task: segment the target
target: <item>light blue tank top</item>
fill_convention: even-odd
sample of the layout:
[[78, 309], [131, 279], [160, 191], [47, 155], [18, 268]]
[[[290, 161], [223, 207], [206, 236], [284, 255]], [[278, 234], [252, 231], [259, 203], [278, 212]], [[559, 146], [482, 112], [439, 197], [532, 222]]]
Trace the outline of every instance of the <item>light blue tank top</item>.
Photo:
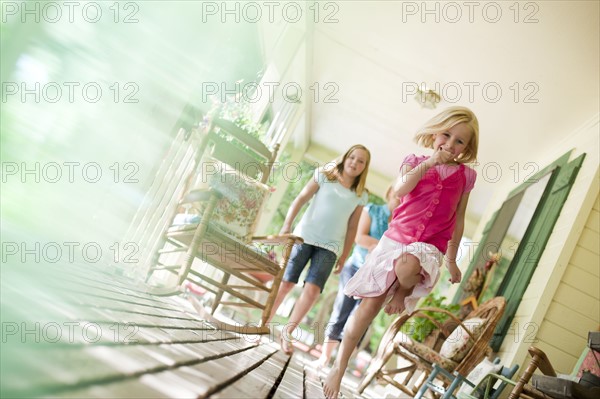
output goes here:
[[303, 238], [305, 243], [332, 250], [338, 257], [342, 252], [349, 219], [357, 206], [367, 205], [368, 195], [366, 191], [359, 197], [356, 192], [342, 186], [337, 180], [330, 182], [318, 168], [313, 176], [320, 188], [313, 197], [306, 212], [294, 230], [294, 234]]
[[[369, 233], [370, 236], [378, 240], [381, 238], [388, 227], [388, 220], [391, 213], [387, 204], [377, 205], [370, 203], [365, 206], [364, 211], [368, 212], [371, 219], [371, 223]], [[351, 262], [354, 266], [361, 267], [364, 263], [369, 250], [359, 245], [355, 245], [352, 253], [347, 263]]]

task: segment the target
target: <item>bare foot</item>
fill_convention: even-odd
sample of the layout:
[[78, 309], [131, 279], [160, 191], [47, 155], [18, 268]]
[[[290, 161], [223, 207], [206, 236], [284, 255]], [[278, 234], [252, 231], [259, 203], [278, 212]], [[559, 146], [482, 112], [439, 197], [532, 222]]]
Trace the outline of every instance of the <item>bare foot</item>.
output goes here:
[[280, 343], [281, 349], [285, 354], [290, 355], [293, 353], [294, 349], [292, 339], [285, 331], [282, 331], [280, 338]]
[[320, 370], [328, 366], [329, 362], [329, 359], [327, 359], [320, 357], [320, 358], [316, 360], [309, 363], [309, 366], [319, 371]]
[[335, 365], [334, 365], [325, 380], [323, 386], [323, 390], [324, 394], [327, 399], [336, 399], [338, 398], [341, 382], [343, 376], [343, 372]]
[[394, 294], [392, 298], [389, 302], [384, 309], [385, 313], [389, 315], [394, 314], [398, 314], [405, 310], [404, 300], [406, 296], [404, 292], [399, 289], [397, 289]]

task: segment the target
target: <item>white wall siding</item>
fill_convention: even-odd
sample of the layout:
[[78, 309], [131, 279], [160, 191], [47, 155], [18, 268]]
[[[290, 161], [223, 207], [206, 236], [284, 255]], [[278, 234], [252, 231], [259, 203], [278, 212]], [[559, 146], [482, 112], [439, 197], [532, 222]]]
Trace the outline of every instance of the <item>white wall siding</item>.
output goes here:
[[[572, 147], [571, 160], [586, 152], [585, 159], [529, 285], [518, 308], [510, 329], [498, 353], [504, 363], [526, 365], [529, 361], [527, 349], [532, 345], [538, 346], [547, 353], [558, 372], [570, 373], [585, 346], [588, 331], [597, 329], [600, 323], [600, 279], [599, 274], [600, 264], [598, 226], [598, 188], [599, 166], [598, 114], [583, 126], [567, 137], [564, 143], [552, 153], [545, 154], [537, 162], [541, 165], [548, 165]], [[480, 230], [495, 209], [490, 209], [488, 217], [483, 219]], [[515, 187], [506, 187], [506, 194]]]

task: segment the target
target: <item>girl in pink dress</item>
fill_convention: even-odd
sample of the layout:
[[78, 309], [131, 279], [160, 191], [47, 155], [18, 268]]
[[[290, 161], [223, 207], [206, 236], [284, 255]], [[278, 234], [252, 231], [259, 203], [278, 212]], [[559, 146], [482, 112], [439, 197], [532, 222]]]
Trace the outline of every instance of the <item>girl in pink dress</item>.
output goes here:
[[437, 282], [441, 265], [445, 254], [452, 284], [460, 282], [461, 273], [456, 264], [456, 257], [464, 226], [464, 217], [469, 195], [474, 185], [476, 172], [464, 164], [475, 161], [477, 155], [479, 128], [477, 119], [470, 109], [463, 107], [450, 107], [428, 121], [417, 133], [415, 139], [418, 144], [435, 150], [431, 156], [408, 155], [402, 163], [399, 176], [394, 184], [395, 195], [400, 199], [400, 205], [395, 209], [388, 229], [364, 264], [348, 283], [344, 291], [346, 295], [364, 298], [352, 318], [348, 321], [336, 361], [324, 384], [324, 393], [327, 398], [337, 398], [342, 378], [353, 350], [368, 326], [386, 302], [385, 311], [389, 314], [413, 311], [418, 299], [428, 294]]

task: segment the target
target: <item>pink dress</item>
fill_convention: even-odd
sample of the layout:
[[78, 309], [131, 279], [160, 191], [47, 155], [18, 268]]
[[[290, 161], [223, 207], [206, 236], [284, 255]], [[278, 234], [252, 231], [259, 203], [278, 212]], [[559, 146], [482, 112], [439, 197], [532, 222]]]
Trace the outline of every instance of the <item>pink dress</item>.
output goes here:
[[[406, 298], [405, 305], [408, 312], [412, 312], [419, 298], [427, 295], [435, 285], [439, 277], [439, 272], [448, 242], [452, 236], [456, 220], [456, 210], [463, 194], [472, 190], [476, 177], [476, 171], [462, 164], [456, 166], [440, 165], [430, 168], [412, 191], [404, 196], [399, 206], [395, 209], [388, 229], [373, 252], [367, 256], [365, 263], [347, 284], [343, 292], [348, 296], [361, 297], [376, 297], [386, 293], [391, 297], [398, 285], [394, 269], [395, 260], [404, 254], [412, 254], [421, 261], [421, 282], [415, 286], [411, 295]], [[402, 162], [413, 168], [430, 157], [410, 155]]]

